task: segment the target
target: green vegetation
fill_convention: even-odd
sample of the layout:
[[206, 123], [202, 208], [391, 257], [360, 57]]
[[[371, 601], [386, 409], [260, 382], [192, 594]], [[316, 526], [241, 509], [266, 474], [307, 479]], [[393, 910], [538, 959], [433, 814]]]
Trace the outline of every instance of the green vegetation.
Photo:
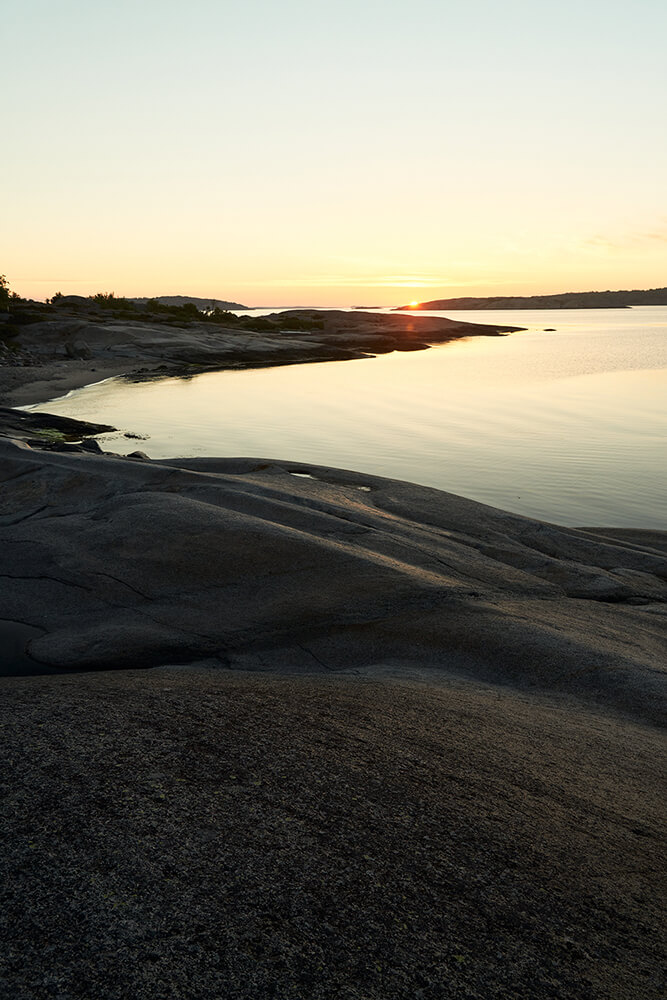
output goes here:
[[21, 301], [20, 296], [16, 293], [10, 291], [8, 282], [5, 275], [0, 275], [0, 311], [6, 311], [9, 309], [10, 303], [15, 303]]
[[123, 318], [136, 314], [137, 309], [134, 303], [124, 297], [117, 297], [113, 291], [108, 293], [99, 292], [90, 297], [90, 301], [103, 310], [111, 312], [114, 317]]
[[47, 443], [53, 444], [66, 442], [69, 438], [62, 432], [52, 428], [46, 429], [37, 429], [32, 432], [35, 437], [43, 440]]
[[18, 327], [21, 321], [18, 307], [25, 303], [17, 293], [10, 291], [9, 284], [5, 275], [0, 275], [0, 313], [10, 313], [9, 317], [3, 316], [0, 325], [0, 340], [3, 344], [4, 348], [8, 348], [13, 351], [17, 350], [17, 345], [13, 342], [18, 333]]
[[125, 302], [127, 300], [121, 299], [116, 299], [114, 292], [106, 293], [100, 292], [90, 297], [92, 301], [103, 307], [112, 307], [121, 301]]
[[211, 324], [227, 328], [232, 327], [255, 332], [305, 331], [323, 329], [324, 319], [318, 316], [308, 317], [285, 314], [274, 314], [268, 317], [254, 317], [244, 314], [238, 315], [217, 306], [203, 311], [191, 302], [180, 304], [167, 304], [154, 298], [139, 302], [116, 296], [114, 292], [99, 292], [83, 302], [71, 303], [63, 296], [52, 298], [52, 303], [59, 301], [75, 311], [87, 309], [86, 302], [110, 317], [122, 319], [134, 318], [142, 322], [156, 322], [188, 327], [195, 323]]
[[4, 341], [16, 337], [21, 326], [40, 321], [48, 317], [48, 306], [24, 299], [15, 292], [10, 291], [9, 284], [5, 275], [0, 275], [0, 313], [9, 313], [9, 318], [5, 317], [0, 329], [0, 335]]
[[193, 302], [170, 304], [154, 299], [136, 301], [108, 292], [101, 291], [86, 298], [76, 295], [69, 296], [58, 291], [45, 304], [23, 300], [15, 293], [10, 292], [8, 282], [4, 275], [0, 275], [0, 312], [8, 311], [11, 303], [11, 323], [3, 323], [2, 337], [16, 336], [19, 327], [70, 313], [78, 314], [93, 322], [116, 319], [190, 327], [195, 323], [265, 333], [304, 332], [323, 329], [325, 319], [317, 314], [296, 316], [292, 314], [278, 313], [263, 317], [253, 317], [246, 314], [238, 315], [211, 302], [211, 308], [202, 310]]

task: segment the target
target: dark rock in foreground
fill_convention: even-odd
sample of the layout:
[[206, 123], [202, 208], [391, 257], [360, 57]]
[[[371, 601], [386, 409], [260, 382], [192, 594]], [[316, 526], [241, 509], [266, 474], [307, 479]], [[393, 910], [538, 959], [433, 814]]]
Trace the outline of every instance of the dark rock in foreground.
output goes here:
[[9, 1000], [209, 1000], [407, 1000], [533, 1000], [660, 1000], [664, 994], [664, 911], [656, 884], [664, 865], [662, 774], [665, 646], [666, 533], [607, 529], [566, 529], [522, 518], [439, 491], [340, 470], [249, 459], [150, 460], [39, 451], [0, 440], [0, 632], [20, 674], [42, 669], [51, 675], [2, 678], [3, 851], [0, 857], [0, 996]]
[[0, 995], [8, 1000], [186, 1000], [333, 1000], [508, 1000], [516, 998], [562, 1000], [663, 1000], [664, 911], [657, 884], [664, 860], [661, 734], [648, 727], [495, 686], [339, 677], [286, 677], [170, 669], [5, 679], [2, 692], [3, 848], [0, 858]]
[[544, 524], [432, 489], [356, 473], [258, 460], [204, 459], [161, 461], [35, 451], [5, 440], [0, 449], [0, 618], [41, 628], [45, 634], [29, 643], [28, 652], [39, 663], [64, 669], [146, 666], [212, 657], [231, 668], [283, 671], [339, 670], [370, 665], [420, 667], [539, 689], [558, 690], [654, 721], [664, 708], [666, 562], [663, 533], [634, 533], [632, 540]]

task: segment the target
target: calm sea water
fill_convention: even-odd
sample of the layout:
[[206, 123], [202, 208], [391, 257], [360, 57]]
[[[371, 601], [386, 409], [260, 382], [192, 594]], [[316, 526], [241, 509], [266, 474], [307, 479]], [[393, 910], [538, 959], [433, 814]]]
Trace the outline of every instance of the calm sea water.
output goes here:
[[397, 353], [363, 361], [323, 363], [239, 372], [208, 373], [190, 378], [133, 384], [114, 378], [36, 408], [109, 423], [125, 431], [148, 435], [142, 442], [111, 434], [102, 439], [104, 448], [124, 454], [140, 448], [152, 457], [211, 455], [267, 457], [356, 469], [433, 486], [523, 514], [563, 524], [667, 528], [667, 308], [643, 307], [629, 310], [520, 311], [433, 313], [467, 320], [525, 326], [527, 331], [497, 338], [478, 337], [416, 353]]

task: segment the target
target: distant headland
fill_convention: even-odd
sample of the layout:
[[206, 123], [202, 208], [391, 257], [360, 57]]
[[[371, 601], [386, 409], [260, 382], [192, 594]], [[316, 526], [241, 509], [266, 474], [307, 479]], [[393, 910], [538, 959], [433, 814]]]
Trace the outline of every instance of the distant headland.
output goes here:
[[132, 297], [128, 300], [140, 306], [145, 305], [150, 302], [170, 307], [176, 307], [193, 304], [201, 311], [218, 309], [227, 310], [246, 310], [252, 307], [235, 302], [222, 300], [214, 298], [205, 298], [189, 296], [168, 295], [153, 297]]
[[[35, 397], [49, 398], [88, 383], [119, 375], [134, 378], [189, 377], [199, 372], [370, 358], [378, 354], [427, 349], [430, 345], [473, 336], [499, 336], [522, 329], [518, 326], [472, 323], [441, 317], [394, 316], [380, 313], [314, 309], [284, 310], [257, 317], [237, 303], [184, 296], [131, 299], [103, 291], [89, 297], [57, 293], [45, 302], [26, 300], [10, 290], [6, 277], [0, 275], [0, 434], [22, 437], [23, 414], [3, 412], [6, 402], [21, 405], [35, 401]], [[41, 430], [61, 432], [52, 422]], [[35, 439], [35, 428], [30, 426], [30, 439]]]
[[667, 287], [653, 289], [608, 291], [570, 292], [552, 295], [477, 297], [462, 297], [427, 301], [397, 307], [396, 311], [433, 310], [445, 310], [464, 309], [468, 310], [495, 309], [570, 309], [593, 308], [626, 308], [634, 306], [655, 305], [667, 305]]

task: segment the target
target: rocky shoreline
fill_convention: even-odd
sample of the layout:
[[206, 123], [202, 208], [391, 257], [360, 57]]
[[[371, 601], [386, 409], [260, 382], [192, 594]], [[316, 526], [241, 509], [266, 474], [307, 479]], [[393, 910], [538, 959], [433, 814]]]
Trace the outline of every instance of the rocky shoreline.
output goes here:
[[497, 336], [521, 330], [517, 327], [465, 323], [443, 319], [403, 317], [335, 311], [294, 310], [254, 321], [259, 330], [224, 318], [217, 324], [190, 317], [186, 322], [160, 322], [160, 317], [134, 318], [110, 316], [83, 301], [76, 307], [44, 307], [26, 317], [30, 322], [15, 323], [21, 312], [0, 328], [0, 435], [31, 441], [37, 447], [39, 434], [45, 447], [50, 436], [52, 447], [101, 433], [100, 425], [71, 421], [67, 432], [62, 432], [62, 422], [47, 413], [33, 412], [29, 420], [8, 408], [42, 402], [106, 378], [121, 376], [135, 381], [184, 376], [224, 369], [244, 369], [339, 360], [357, 360], [396, 350], [424, 350], [432, 343], [442, 343], [471, 336]]
[[[561, 528], [405, 482], [275, 459], [151, 459], [95, 453], [94, 428], [48, 424], [49, 417], [6, 408], [0, 415], [0, 630], [4, 657], [0, 714], [4, 781], [0, 993], [6, 1000], [227, 997], [231, 1000], [375, 1000], [549, 997], [559, 1000], [657, 1000], [664, 992], [664, 908], [656, 886], [664, 868], [663, 737], [667, 651], [667, 533]], [[43, 337], [41, 363], [0, 367], [3, 401], [18, 403], [74, 378], [166, 363], [144, 329], [140, 365], [137, 334], [102, 326], [87, 358], [47, 358], [51, 335]], [[348, 325], [338, 332], [340, 350], [361, 350]], [[238, 341], [235, 363], [263, 364], [260, 347], [246, 358]], [[101, 370], [106, 337], [114, 342]]]
[[396, 350], [407, 351], [428, 349], [429, 345], [474, 336], [500, 336], [523, 328], [493, 324], [473, 324], [447, 319], [339, 311], [291, 310], [268, 317], [241, 320], [225, 315], [216, 323], [193, 317], [166, 322], [158, 316], [131, 317], [59, 307], [27, 314], [27, 322], [17, 322], [20, 313], [0, 327], [0, 401], [6, 405], [27, 405], [118, 374], [129, 378], [191, 375], [198, 372], [338, 360], [362, 359]]

